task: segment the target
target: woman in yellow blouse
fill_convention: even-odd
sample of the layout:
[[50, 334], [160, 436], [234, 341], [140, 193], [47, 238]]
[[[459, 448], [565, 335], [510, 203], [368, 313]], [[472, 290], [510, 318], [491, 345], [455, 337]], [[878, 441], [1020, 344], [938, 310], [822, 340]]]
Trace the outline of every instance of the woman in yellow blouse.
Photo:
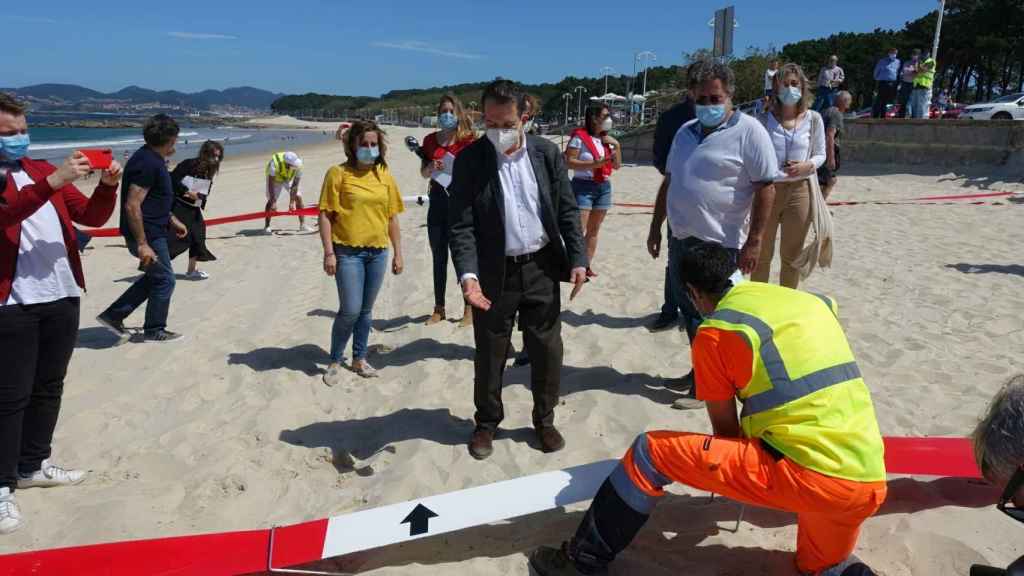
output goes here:
[[324, 272], [336, 278], [340, 307], [332, 327], [330, 365], [323, 379], [331, 387], [339, 381], [343, 352], [351, 336], [353, 340], [352, 371], [364, 377], [375, 377], [376, 373], [366, 360], [373, 305], [384, 278], [389, 244], [393, 247], [392, 272], [397, 275], [403, 271], [403, 264], [398, 216], [404, 209], [399, 189], [387, 167], [385, 133], [373, 121], [354, 122], [343, 138], [347, 159], [344, 164], [332, 166], [325, 176], [319, 203], [319, 223], [324, 252]]

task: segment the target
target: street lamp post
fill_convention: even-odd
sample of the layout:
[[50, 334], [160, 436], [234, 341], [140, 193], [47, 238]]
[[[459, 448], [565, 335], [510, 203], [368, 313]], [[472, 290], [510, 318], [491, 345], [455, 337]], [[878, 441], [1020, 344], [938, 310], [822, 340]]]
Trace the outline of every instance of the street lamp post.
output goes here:
[[642, 95], [644, 99], [641, 108], [641, 125], [646, 121], [646, 105], [647, 91], [646, 87], [647, 81], [647, 72], [651, 61], [656, 61], [656, 54], [652, 51], [642, 51], [637, 56], [637, 60], [641, 59], [644, 61], [643, 66], [643, 74]]
[[583, 86], [577, 86], [574, 90], [578, 95], [578, 106], [577, 121], [579, 121], [582, 116], [582, 96], [584, 92], [587, 92], [587, 89]]
[[569, 104], [572, 98], [572, 94], [567, 92], [562, 95], [563, 100], [565, 105], [564, 120], [564, 125], [568, 126], [569, 123], [568, 118], [569, 108]]
[[944, 12], [945, 4], [945, 0], [939, 0], [939, 6], [938, 17], [934, 37], [931, 58], [937, 60], [937, 55], [939, 47], [940, 35]]
[[604, 66], [606, 67], [601, 68], [601, 72], [604, 76], [604, 94], [608, 94], [608, 74], [614, 72], [614, 68], [608, 66]]

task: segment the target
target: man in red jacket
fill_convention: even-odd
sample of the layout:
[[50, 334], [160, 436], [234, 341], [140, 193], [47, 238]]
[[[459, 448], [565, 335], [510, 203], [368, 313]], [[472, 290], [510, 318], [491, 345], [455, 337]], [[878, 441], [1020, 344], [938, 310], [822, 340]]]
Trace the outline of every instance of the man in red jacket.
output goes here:
[[52, 436], [58, 419], [65, 374], [75, 345], [79, 321], [79, 300], [85, 285], [73, 222], [95, 227], [104, 225], [113, 212], [121, 169], [115, 161], [103, 175], [91, 198], [85, 196], [71, 184], [91, 171], [89, 161], [80, 151], [73, 154], [59, 168], [27, 157], [29, 141], [24, 106], [0, 92], [0, 366], [4, 376], [0, 377], [0, 535], [18, 530], [23, 521], [13, 495], [15, 489], [78, 484], [84, 479], [85, 472], [61, 468], [50, 461]]

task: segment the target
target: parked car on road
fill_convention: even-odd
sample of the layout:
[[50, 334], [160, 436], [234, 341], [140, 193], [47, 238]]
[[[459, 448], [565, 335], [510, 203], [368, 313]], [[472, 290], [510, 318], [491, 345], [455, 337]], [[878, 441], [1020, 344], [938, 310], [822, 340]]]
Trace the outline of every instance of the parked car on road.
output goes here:
[[965, 107], [959, 116], [964, 119], [987, 120], [1024, 120], [1024, 92], [1006, 95], [988, 102], [975, 104]]

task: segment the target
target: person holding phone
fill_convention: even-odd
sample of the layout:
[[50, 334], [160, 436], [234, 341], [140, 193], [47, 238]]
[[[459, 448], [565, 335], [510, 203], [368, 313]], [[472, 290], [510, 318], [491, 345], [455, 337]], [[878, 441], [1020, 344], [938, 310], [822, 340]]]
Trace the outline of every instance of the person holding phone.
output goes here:
[[[218, 172], [224, 155], [224, 146], [214, 140], [207, 140], [201, 147], [197, 157], [184, 160], [176, 166], [171, 175], [175, 196], [175, 202], [171, 213], [188, 228], [188, 235], [184, 238], [170, 238], [170, 251], [172, 260], [187, 250], [189, 254], [189, 263], [186, 277], [192, 280], [204, 280], [210, 277], [207, 273], [198, 269], [198, 262], [215, 261], [216, 257], [206, 247], [206, 225], [203, 215], [214, 178]], [[204, 195], [190, 189], [184, 183], [188, 177], [210, 181], [210, 187]]]
[[[426, 136], [422, 146], [423, 154], [431, 160], [422, 162], [421, 175], [429, 180], [429, 206], [427, 216], [427, 228], [433, 263], [433, 279], [435, 307], [426, 325], [436, 324], [446, 318], [445, 297], [448, 275], [449, 247], [448, 194], [446, 186], [451, 182], [451, 168], [460, 151], [474, 141], [476, 136], [471, 119], [456, 96], [449, 93], [441, 97], [437, 109], [439, 130]], [[462, 318], [459, 323], [460, 327], [470, 326], [472, 322], [471, 306], [465, 302]]]
[[[593, 265], [600, 229], [608, 210], [612, 205], [612, 188], [609, 178], [613, 171], [621, 168], [621, 146], [609, 133], [613, 125], [609, 107], [604, 103], [588, 105], [584, 119], [584, 126], [575, 130], [572, 134], [565, 151], [566, 166], [574, 171], [571, 183], [579, 210], [587, 248], [588, 261]], [[588, 266], [587, 273], [588, 277], [598, 276]]]
[[[75, 485], [85, 480], [86, 471], [63, 468], [51, 460], [52, 437], [58, 420], [66, 372], [76, 344], [80, 313], [80, 300], [85, 283], [74, 223], [95, 227], [103, 226], [114, 211], [121, 168], [117, 161], [109, 163], [91, 197], [86, 197], [73, 184], [94, 169], [84, 154], [77, 150], [58, 167], [28, 156], [30, 140], [24, 104], [0, 92], [0, 363], [3, 373], [0, 377], [0, 534], [8, 534], [23, 526], [23, 517], [13, 494], [17, 489]], [[45, 518], [45, 522], [60, 522], [58, 518]]]
[[324, 253], [323, 269], [327, 275], [335, 278], [340, 306], [332, 327], [329, 366], [323, 378], [325, 385], [334, 386], [340, 381], [342, 360], [347, 343], [351, 338], [353, 357], [350, 370], [365, 378], [376, 377], [376, 370], [366, 361], [373, 306], [383, 281], [387, 264], [389, 243], [394, 250], [391, 266], [392, 274], [401, 274], [404, 268], [398, 215], [405, 210], [399, 188], [386, 163], [387, 146], [384, 131], [373, 121], [354, 122], [345, 135], [346, 163], [330, 167], [324, 179], [319, 204], [319, 224]]
[[773, 106], [769, 111], [759, 117], [769, 134], [779, 163], [779, 172], [775, 179], [776, 192], [765, 230], [761, 254], [750, 279], [768, 283], [776, 244], [776, 235], [781, 227], [779, 249], [781, 264], [780, 285], [796, 289], [800, 280], [800, 270], [794, 265], [801, 253], [812, 220], [811, 203], [814, 194], [821, 194], [817, 178], [817, 171], [826, 161], [826, 142], [824, 122], [818, 112], [807, 108], [811, 97], [807, 79], [801, 67], [793, 63], [786, 63], [775, 77], [776, 87]]
[[119, 298], [97, 317], [98, 322], [122, 339], [130, 335], [122, 322], [143, 303], [147, 303], [142, 341], [156, 343], [172, 342], [181, 339], [181, 334], [166, 329], [171, 299], [176, 283], [169, 250], [169, 237], [172, 233], [180, 239], [187, 237], [188, 229], [172, 213], [174, 192], [166, 161], [174, 155], [179, 128], [172, 118], [164, 114], [158, 114], [148, 119], [144, 126], [143, 133], [146, 144], [135, 152], [125, 168], [122, 188], [120, 229], [131, 254], [139, 259], [139, 269], [145, 273]]

